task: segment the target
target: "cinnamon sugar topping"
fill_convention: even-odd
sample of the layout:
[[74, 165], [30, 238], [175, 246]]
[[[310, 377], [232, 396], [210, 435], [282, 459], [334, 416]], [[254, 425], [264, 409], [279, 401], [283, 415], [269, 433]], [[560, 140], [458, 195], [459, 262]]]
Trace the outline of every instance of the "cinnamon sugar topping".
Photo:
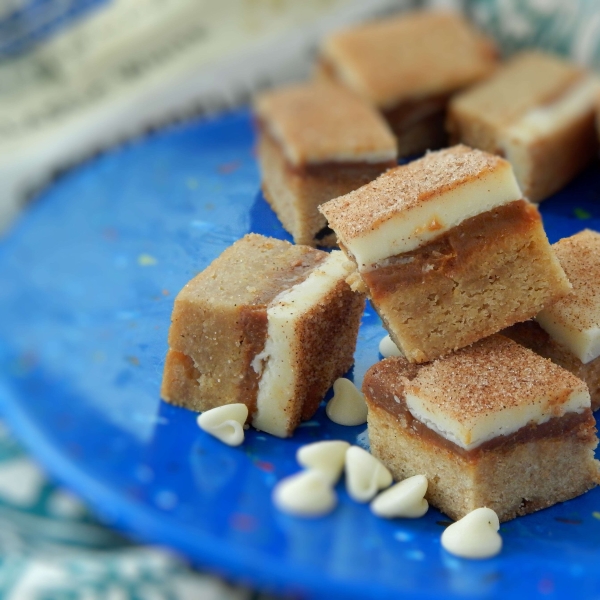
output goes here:
[[510, 165], [506, 160], [479, 150], [473, 150], [461, 144], [441, 151], [429, 153], [420, 159], [388, 171], [365, 186], [322, 205], [319, 210], [323, 213], [341, 241], [360, 262], [376, 261], [415, 248], [468, 218], [520, 198], [521, 194]]
[[569, 412], [580, 412], [590, 406], [589, 393], [584, 383], [567, 371], [503, 336], [494, 335], [443, 359], [421, 367], [414, 379], [405, 381], [407, 407], [415, 417], [448, 439], [468, 449], [500, 435], [507, 435], [533, 422], [540, 424], [554, 417], [559, 417]]

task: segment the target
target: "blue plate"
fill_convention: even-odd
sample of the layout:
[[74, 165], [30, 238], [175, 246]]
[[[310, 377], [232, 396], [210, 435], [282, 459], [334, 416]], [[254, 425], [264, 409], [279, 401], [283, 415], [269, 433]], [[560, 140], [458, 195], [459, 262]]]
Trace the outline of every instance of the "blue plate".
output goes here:
[[[484, 561], [460, 560], [440, 548], [440, 535], [448, 520], [433, 508], [423, 519], [386, 521], [373, 517], [366, 506], [353, 503], [339, 485], [340, 505], [329, 517], [307, 521], [277, 513], [269, 499], [276, 480], [298, 470], [293, 454], [300, 445], [317, 439], [340, 438], [365, 445], [365, 426], [346, 428], [328, 422], [321, 407], [314, 420], [303, 424], [292, 439], [281, 440], [250, 430], [245, 445], [229, 449], [197, 428], [193, 413], [160, 402], [159, 389], [173, 299], [180, 288], [237, 238], [250, 231], [288, 238], [260, 194], [250, 117], [246, 110], [164, 131], [101, 156], [62, 177], [32, 205], [0, 247], [0, 407], [22, 441], [52, 475], [82, 496], [105, 521], [143, 541], [167, 545], [187, 555], [198, 565], [239, 581], [275, 592], [314, 597], [424, 598], [589, 597], [600, 590], [600, 490], [501, 526], [505, 549], [499, 557]], [[596, 165], [541, 208], [551, 242], [587, 227], [600, 229], [600, 171]], [[359, 384], [366, 369], [379, 358], [377, 348], [384, 331], [372, 309], [363, 318], [353, 376]]]

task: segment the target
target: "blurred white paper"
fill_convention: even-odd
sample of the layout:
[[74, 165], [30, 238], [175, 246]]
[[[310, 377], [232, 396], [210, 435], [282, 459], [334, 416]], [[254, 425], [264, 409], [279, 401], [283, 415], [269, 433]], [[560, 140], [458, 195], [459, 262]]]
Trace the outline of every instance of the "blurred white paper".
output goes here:
[[198, 112], [209, 112], [237, 104], [247, 99], [252, 91], [270, 84], [301, 78], [309, 73], [316, 44], [323, 34], [346, 24], [408, 6], [411, 0], [306, 0], [299, 2], [292, 0], [114, 0], [88, 13], [87, 17], [25, 55], [0, 63], [0, 229], [6, 227], [26, 196], [38, 188], [56, 172], [104, 148], [158, 125]]

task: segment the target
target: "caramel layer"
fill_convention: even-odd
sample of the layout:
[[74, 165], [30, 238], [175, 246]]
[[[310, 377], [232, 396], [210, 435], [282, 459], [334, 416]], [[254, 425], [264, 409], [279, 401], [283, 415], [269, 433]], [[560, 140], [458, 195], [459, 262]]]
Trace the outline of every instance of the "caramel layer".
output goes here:
[[431, 272], [452, 278], [457, 266], [461, 262], [470, 260], [474, 254], [480, 253], [485, 240], [497, 236], [503, 236], [508, 229], [513, 235], [521, 231], [527, 231], [541, 220], [537, 209], [524, 200], [518, 200], [483, 213], [464, 221], [432, 241], [413, 251], [394, 256], [381, 262], [375, 269], [360, 273], [370, 291], [371, 296], [375, 301], [388, 295], [407, 284], [414, 284], [423, 280]]
[[363, 387], [368, 404], [377, 406], [397, 417], [399, 424], [408, 434], [417, 436], [431, 444], [450, 450], [473, 462], [478, 461], [484, 453], [493, 451], [500, 452], [517, 444], [526, 443], [544, 438], [575, 436], [583, 441], [595, 439], [596, 430], [595, 423], [591, 410], [587, 409], [580, 413], [568, 413], [560, 417], [555, 417], [540, 425], [530, 424], [509, 435], [496, 437], [471, 450], [466, 450], [443, 437], [414, 417], [406, 406], [401, 379], [398, 375], [398, 364], [401, 364], [400, 374], [408, 379], [414, 378], [419, 369], [419, 365], [390, 362], [381, 369], [367, 374]]

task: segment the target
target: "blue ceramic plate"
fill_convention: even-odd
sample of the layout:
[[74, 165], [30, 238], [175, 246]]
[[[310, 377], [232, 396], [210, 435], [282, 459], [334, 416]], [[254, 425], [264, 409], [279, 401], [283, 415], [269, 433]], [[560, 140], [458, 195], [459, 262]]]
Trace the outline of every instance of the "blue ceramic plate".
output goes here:
[[[173, 299], [180, 288], [237, 238], [250, 231], [288, 238], [260, 194], [249, 113], [242, 111], [163, 132], [101, 156], [66, 175], [47, 190], [0, 245], [0, 398], [2, 410], [20, 438], [51, 474], [82, 496], [105, 520], [139, 540], [167, 545], [181, 551], [197, 564], [240, 581], [276, 592], [324, 597], [491, 598], [593, 596], [600, 588], [600, 491], [503, 525], [504, 550], [498, 558], [484, 561], [460, 560], [443, 552], [439, 537], [448, 519], [432, 508], [424, 519], [385, 521], [372, 516], [366, 506], [353, 503], [339, 485], [340, 505], [329, 517], [306, 521], [276, 513], [269, 498], [276, 480], [298, 470], [293, 456], [299, 445], [318, 439], [343, 438], [360, 445], [366, 442], [365, 426], [346, 428], [329, 423], [322, 410], [286, 441], [249, 430], [244, 446], [229, 449], [197, 428], [193, 413], [161, 403], [159, 389]], [[589, 226], [600, 230], [600, 171], [596, 166], [541, 208], [551, 242]], [[379, 358], [377, 348], [384, 331], [372, 309], [367, 311], [362, 324], [353, 376], [359, 384], [366, 369]]]

